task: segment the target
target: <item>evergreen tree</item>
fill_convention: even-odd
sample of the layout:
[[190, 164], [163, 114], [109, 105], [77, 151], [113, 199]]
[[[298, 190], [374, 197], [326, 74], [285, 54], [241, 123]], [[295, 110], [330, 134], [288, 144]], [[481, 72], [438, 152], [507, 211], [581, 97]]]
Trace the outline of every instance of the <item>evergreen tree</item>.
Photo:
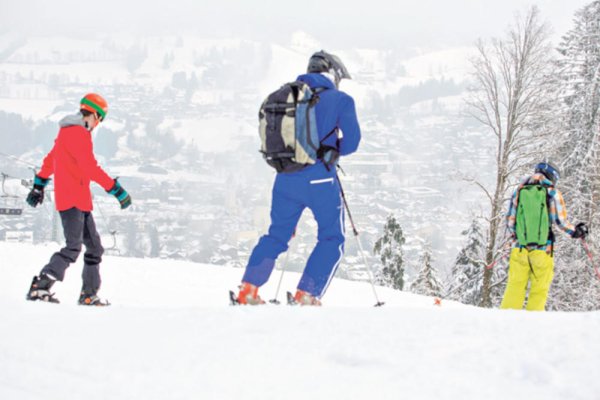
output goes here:
[[559, 84], [563, 95], [561, 104], [562, 112], [563, 132], [557, 154], [560, 159], [563, 175], [562, 187], [574, 192], [573, 196], [576, 201], [573, 208], [592, 217], [597, 210], [588, 203], [579, 201], [585, 199], [589, 201], [596, 201], [599, 191], [598, 164], [600, 137], [598, 115], [600, 99], [600, 43], [597, 39], [600, 34], [599, 20], [600, 16], [600, 1], [595, 1], [577, 12], [574, 21], [575, 27], [564, 36], [559, 51], [561, 57], [557, 62], [559, 70]]
[[432, 266], [432, 259], [430, 245], [426, 245], [424, 252], [419, 261], [421, 268], [415, 281], [412, 283], [410, 288], [413, 293], [429, 296], [441, 296], [442, 286], [438, 278], [435, 270]]
[[478, 305], [481, 294], [482, 283], [481, 279], [485, 265], [485, 239], [483, 235], [481, 226], [475, 218], [472, 222], [468, 230], [463, 231], [461, 235], [466, 236], [466, 244], [459, 253], [456, 259], [451, 272], [451, 282], [448, 288], [447, 298], [467, 304]]
[[383, 266], [379, 278], [380, 283], [398, 290], [403, 290], [404, 284], [404, 276], [403, 253], [402, 247], [405, 242], [401, 226], [393, 215], [388, 215], [383, 234], [376, 242], [374, 246], [374, 253], [379, 256]]
[[[555, 142], [561, 144], [556, 150], [555, 158], [561, 168], [562, 176], [560, 187], [565, 196], [570, 216], [573, 221], [583, 221], [588, 224], [591, 234], [587, 239], [594, 254], [600, 254], [600, 235], [597, 231], [600, 226], [600, 214], [598, 206], [600, 199], [600, 124], [598, 112], [600, 108], [600, 43], [597, 39], [600, 35], [600, 1], [595, 1], [575, 12], [574, 27], [565, 35], [559, 48], [560, 57], [557, 63], [558, 70], [556, 78], [561, 95], [557, 113], [560, 117], [561, 135], [556, 138]], [[583, 310], [600, 309], [600, 282], [595, 276], [590, 266], [590, 261], [583, 250], [579, 240], [563, 240], [558, 241], [555, 271], [555, 278], [551, 289], [547, 308], [555, 310]]]

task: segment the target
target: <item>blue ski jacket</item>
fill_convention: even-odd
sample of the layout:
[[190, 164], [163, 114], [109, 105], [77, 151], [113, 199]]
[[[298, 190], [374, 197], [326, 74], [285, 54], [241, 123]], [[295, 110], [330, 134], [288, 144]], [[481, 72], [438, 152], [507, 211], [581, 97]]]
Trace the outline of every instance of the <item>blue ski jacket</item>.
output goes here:
[[[356, 151], [360, 142], [361, 134], [356, 112], [354, 99], [347, 94], [337, 89], [331, 80], [319, 73], [310, 73], [301, 75], [296, 79], [306, 83], [313, 89], [326, 89], [319, 93], [320, 99], [315, 108], [317, 128], [319, 135], [319, 139], [322, 140], [335, 128], [339, 128], [342, 132], [343, 136], [340, 140], [339, 150], [341, 155], [347, 155]], [[332, 146], [336, 146], [336, 139], [335, 135], [331, 135], [321, 144]]]

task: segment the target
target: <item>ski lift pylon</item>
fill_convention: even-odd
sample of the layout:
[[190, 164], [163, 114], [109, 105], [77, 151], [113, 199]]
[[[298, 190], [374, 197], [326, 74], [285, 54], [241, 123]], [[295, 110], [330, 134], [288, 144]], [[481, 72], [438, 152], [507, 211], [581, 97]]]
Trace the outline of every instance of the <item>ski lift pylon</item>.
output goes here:
[[105, 248], [105, 250], [108, 254], [119, 255], [120, 257], [121, 253], [120, 250], [117, 244], [117, 237], [116, 237], [118, 232], [115, 230], [109, 230], [110, 233], [113, 241], [112, 246]]

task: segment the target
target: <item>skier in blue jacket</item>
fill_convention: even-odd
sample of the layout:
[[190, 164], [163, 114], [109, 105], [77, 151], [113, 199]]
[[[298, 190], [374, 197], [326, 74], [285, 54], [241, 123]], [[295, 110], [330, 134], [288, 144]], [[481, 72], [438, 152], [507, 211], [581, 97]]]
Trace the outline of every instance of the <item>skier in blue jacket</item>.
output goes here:
[[[267, 282], [273, 270], [277, 257], [288, 249], [288, 245], [302, 212], [307, 207], [312, 211], [318, 225], [318, 241], [308, 260], [294, 297], [296, 302], [303, 305], [321, 305], [320, 301], [331, 281], [342, 259], [344, 250], [344, 212], [339, 183], [336, 178], [335, 162], [328, 166], [323, 160], [295, 172], [277, 174], [272, 192], [271, 223], [268, 233], [260, 238], [249, 259], [237, 299], [240, 304], [263, 304], [264, 302], [258, 295], [258, 288]], [[338, 89], [341, 79], [351, 77], [339, 58], [322, 50], [311, 56], [306, 74], [300, 75], [297, 80], [304, 82], [319, 93], [320, 100], [315, 107], [317, 128], [322, 145], [336, 148], [342, 157], [357, 151], [361, 136], [353, 98]], [[341, 130], [343, 135], [329, 135], [336, 129]]]

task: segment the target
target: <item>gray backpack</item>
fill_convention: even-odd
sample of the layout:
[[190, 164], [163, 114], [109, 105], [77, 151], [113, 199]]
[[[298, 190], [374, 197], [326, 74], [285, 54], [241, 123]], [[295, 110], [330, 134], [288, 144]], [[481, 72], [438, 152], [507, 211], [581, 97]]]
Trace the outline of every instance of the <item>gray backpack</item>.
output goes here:
[[260, 151], [267, 163], [279, 172], [289, 173], [297, 171], [308, 165], [315, 164], [319, 157], [319, 151], [321, 147], [317, 130], [314, 106], [318, 103], [319, 99], [318, 93], [312, 90], [305, 82], [295, 81], [283, 85], [280, 89], [270, 94], [261, 105], [259, 112], [259, 130], [261, 141], [261, 147]]

